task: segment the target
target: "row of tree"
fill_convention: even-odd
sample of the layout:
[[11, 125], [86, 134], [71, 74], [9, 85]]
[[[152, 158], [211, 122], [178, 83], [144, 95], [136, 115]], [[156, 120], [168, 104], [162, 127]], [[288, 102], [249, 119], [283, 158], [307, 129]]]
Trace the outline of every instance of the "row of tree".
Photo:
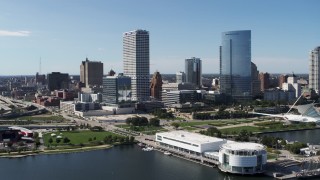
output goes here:
[[239, 118], [245, 118], [252, 117], [252, 115], [245, 111], [232, 111], [234, 112], [224, 111], [225, 110], [221, 111], [219, 110], [216, 114], [210, 113], [193, 113], [193, 118], [196, 119], [206, 120], [211, 119], [222, 119]]
[[134, 116], [136, 117], [131, 117], [126, 119], [126, 124], [134, 126], [148, 126], [148, 125], [152, 126], [156, 126], [156, 127], [160, 126], [160, 120], [157, 118], [151, 118], [149, 121], [146, 117]]
[[[70, 139], [68, 137], [64, 137], [62, 140], [63, 143], [66, 144], [70, 143]], [[55, 139], [56, 143], [60, 144], [59, 143], [61, 142], [61, 138], [57, 138]], [[50, 145], [51, 144], [53, 143], [53, 139], [51, 138], [50, 137], [48, 141]]]
[[167, 112], [167, 110], [165, 109], [155, 109], [152, 114], [156, 116], [161, 119], [173, 119], [174, 117], [173, 113], [171, 112]]
[[129, 144], [134, 143], [135, 138], [132, 136], [128, 137], [127, 135], [126, 137], [113, 135], [109, 135], [104, 138], [104, 143], [109, 144], [110, 144], [118, 142], [122, 144]]

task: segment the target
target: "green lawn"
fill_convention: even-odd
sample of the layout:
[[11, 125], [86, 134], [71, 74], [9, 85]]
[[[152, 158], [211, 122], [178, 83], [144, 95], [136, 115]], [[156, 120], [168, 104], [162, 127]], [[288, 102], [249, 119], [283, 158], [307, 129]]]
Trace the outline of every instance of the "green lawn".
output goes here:
[[[61, 143], [60, 141], [59, 145], [63, 145], [63, 141], [62, 143], [64, 137], [68, 137], [70, 139], [70, 143], [75, 145], [82, 144], [80, 143], [84, 144], [89, 143], [89, 138], [92, 138], [92, 141], [96, 136], [96, 140], [94, 141], [102, 141], [106, 136], [111, 134], [113, 136], [120, 136], [113, 133], [105, 131], [100, 132], [90, 131], [74, 131], [70, 132], [68, 131], [65, 131], [61, 132], [55, 132], [53, 133], [61, 136], [62, 136]], [[44, 142], [46, 146], [50, 143], [48, 141], [50, 138], [52, 133], [48, 133], [43, 136]], [[52, 137], [53, 141], [54, 142], [50, 145], [57, 145], [56, 141], [56, 137]], [[62, 133], [62, 135], [59, 134]]]
[[198, 130], [198, 128], [192, 127], [183, 127], [183, 129], [189, 131]]
[[279, 156], [277, 154], [271, 153], [267, 153], [267, 159], [275, 159]]

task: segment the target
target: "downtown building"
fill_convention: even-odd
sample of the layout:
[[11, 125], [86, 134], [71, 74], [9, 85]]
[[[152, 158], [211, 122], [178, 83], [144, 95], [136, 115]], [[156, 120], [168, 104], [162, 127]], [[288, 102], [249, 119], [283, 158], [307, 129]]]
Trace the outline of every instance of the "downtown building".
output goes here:
[[99, 87], [102, 86], [103, 70], [103, 63], [102, 63], [99, 61], [89, 61], [87, 57], [86, 60], [81, 62], [80, 69], [80, 80], [85, 86], [86, 87], [91, 87], [95, 86]]
[[105, 76], [103, 79], [103, 101], [108, 104], [116, 104], [128, 102], [131, 102], [131, 78], [127, 76], [125, 76], [121, 73], [117, 74], [119, 75]]
[[197, 58], [193, 57], [189, 59], [185, 59], [185, 71], [186, 81], [187, 83], [191, 83], [195, 85], [199, 88], [201, 88], [202, 84], [202, 78], [201, 80], [202, 72], [202, 66], [200, 58]]
[[240, 102], [243, 101], [247, 101], [252, 99], [252, 93], [251, 60], [251, 30], [242, 30], [240, 31], [231, 31], [222, 33], [222, 44], [220, 47], [220, 92], [232, 98], [232, 101]]
[[55, 72], [53, 72], [48, 74], [47, 75], [48, 89], [51, 91], [63, 89], [69, 89], [69, 74], [65, 73]]
[[309, 89], [311, 89], [315, 90], [318, 95], [320, 94], [320, 90], [319, 92], [320, 86], [320, 73], [319, 75], [320, 69], [320, 46], [318, 47], [317, 47], [313, 50], [310, 53], [309, 78]]
[[157, 71], [153, 74], [152, 80], [151, 78], [150, 91], [151, 97], [152, 97], [157, 100], [161, 100], [162, 84], [163, 84], [162, 79], [162, 78], [161, 74]]
[[123, 51], [124, 71], [124, 75], [131, 78], [132, 100], [135, 101], [144, 101], [149, 100], [150, 96], [150, 69], [149, 36], [149, 32], [145, 30], [136, 30], [128, 32], [123, 34]]

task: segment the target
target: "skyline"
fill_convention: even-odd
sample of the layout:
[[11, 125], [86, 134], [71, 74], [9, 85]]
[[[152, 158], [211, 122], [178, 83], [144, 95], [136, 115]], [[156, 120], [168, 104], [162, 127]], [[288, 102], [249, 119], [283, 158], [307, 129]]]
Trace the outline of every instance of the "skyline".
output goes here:
[[173, 74], [179, 71], [184, 71], [184, 65], [185, 59], [196, 57], [201, 58], [203, 65], [203, 74], [219, 73], [219, 49], [222, 33], [226, 31], [243, 30], [251, 30], [252, 61], [256, 64], [260, 72], [279, 73], [308, 73], [309, 59], [309, 52], [319, 45], [320, 34], [317, 32], [320, 26], [317, 22], [319, 2], [315, 0], [306, 2], [285, 0], [280, 2], [273, 0], [268, 2], [249, 0], [243, 2], [231, 0], [225, 1], [207, 1], [201, 2], [191, 1], [177, 1], [173, 2], [166, 0], [160, 2], [156, 1], [139, 0], [134, 3], [123, 1], [119, 2], [114, 0], [108, 1], [97, 0], [93, 2], [84, 0], [71, 0], [66, 2], [61, 0], [51, 1], [32, 0], [27, 2], [17, 0], [1, 2], [0, 11], [0, 47], [1, 75], [35, 75], [39, 70], [39, 63], [41, 57], [42, 73], [59, 72], [73, 74], [80, 74], [80, 63], [86, 59], [104, 62], [104, 75], [112, 68], [118, 73], [123, 72], [122, 41], [123, 33], [137, 29], [144, 29], [150, 32], [150, 74], [157, 70], [163, 74]]

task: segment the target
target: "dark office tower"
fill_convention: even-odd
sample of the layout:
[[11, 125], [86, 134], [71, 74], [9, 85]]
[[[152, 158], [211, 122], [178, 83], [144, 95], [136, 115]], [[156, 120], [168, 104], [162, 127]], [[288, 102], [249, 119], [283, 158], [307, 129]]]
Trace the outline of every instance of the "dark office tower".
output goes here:
[[256, 65], [252, 62], [251, 63], [251, 69], [252, 85], [252, 95], [255, 96], [259, 95], [260, 93], [260, 85], [261, 83], [259, 77], [259, 72]]
[[222, 44], [220, 48], [220, 92], [232, 97], [233, 101], [246, 101], [252, 99], [251, 84], [251, 30], [244, 30], [238, 31], [222, 32]]
[[149, 100], [150, 96], [150, 69], [149, 46], [149, 32], [145, 30], [136, 30], [134, 31], [127, 32], [123, 34], [123, 53], [124, 71], [124, 75], [131, 77], [132, 93], [132, 101], [142, 101]]
[[103, 70], [103, 63], [102, 63], [99, 61], [89, 61], [87, 57], [86, 60], [81, 62], [80, 69], [80, 81], [85, 84], [86, 87], [90, 87], [97, 86], [97, 87], [102, 86]]
[[152, 97], [156, 99], [161, 100], [162, 84], [162, 79], [161, 75], [157, 70], [153, 75], [151, 82], [150, 88], [151, 94]]
[[51, 91], [63, 89], [68, 89], [69, 87], [69, 75], [67, 73], [53, 72], [51, 74], [47, 74], [48, 89]]
[[45, 83], [45, 75], [43, 75], [45, 74], [41, 75], [38, 73], [36, 73], [36, 83], [39, 84], [44, 85]]
[[263, 93], [265, 90], [270, 88], [270, 77], [269, 73], [266, 72], [266, 73], [261, 72], [259, 75], [259, 76], [261, 83], [261, 88], [260, 88]]
[[197, 58], [193, 57], [189, 59], [185, 59], [185, 69], [186, 81], [187, 83], [191, 83], [195, 85], [199, 88], [202, 86], [202, 82], [201, 78], [202, 74], [202, 67], [200, 58]]

